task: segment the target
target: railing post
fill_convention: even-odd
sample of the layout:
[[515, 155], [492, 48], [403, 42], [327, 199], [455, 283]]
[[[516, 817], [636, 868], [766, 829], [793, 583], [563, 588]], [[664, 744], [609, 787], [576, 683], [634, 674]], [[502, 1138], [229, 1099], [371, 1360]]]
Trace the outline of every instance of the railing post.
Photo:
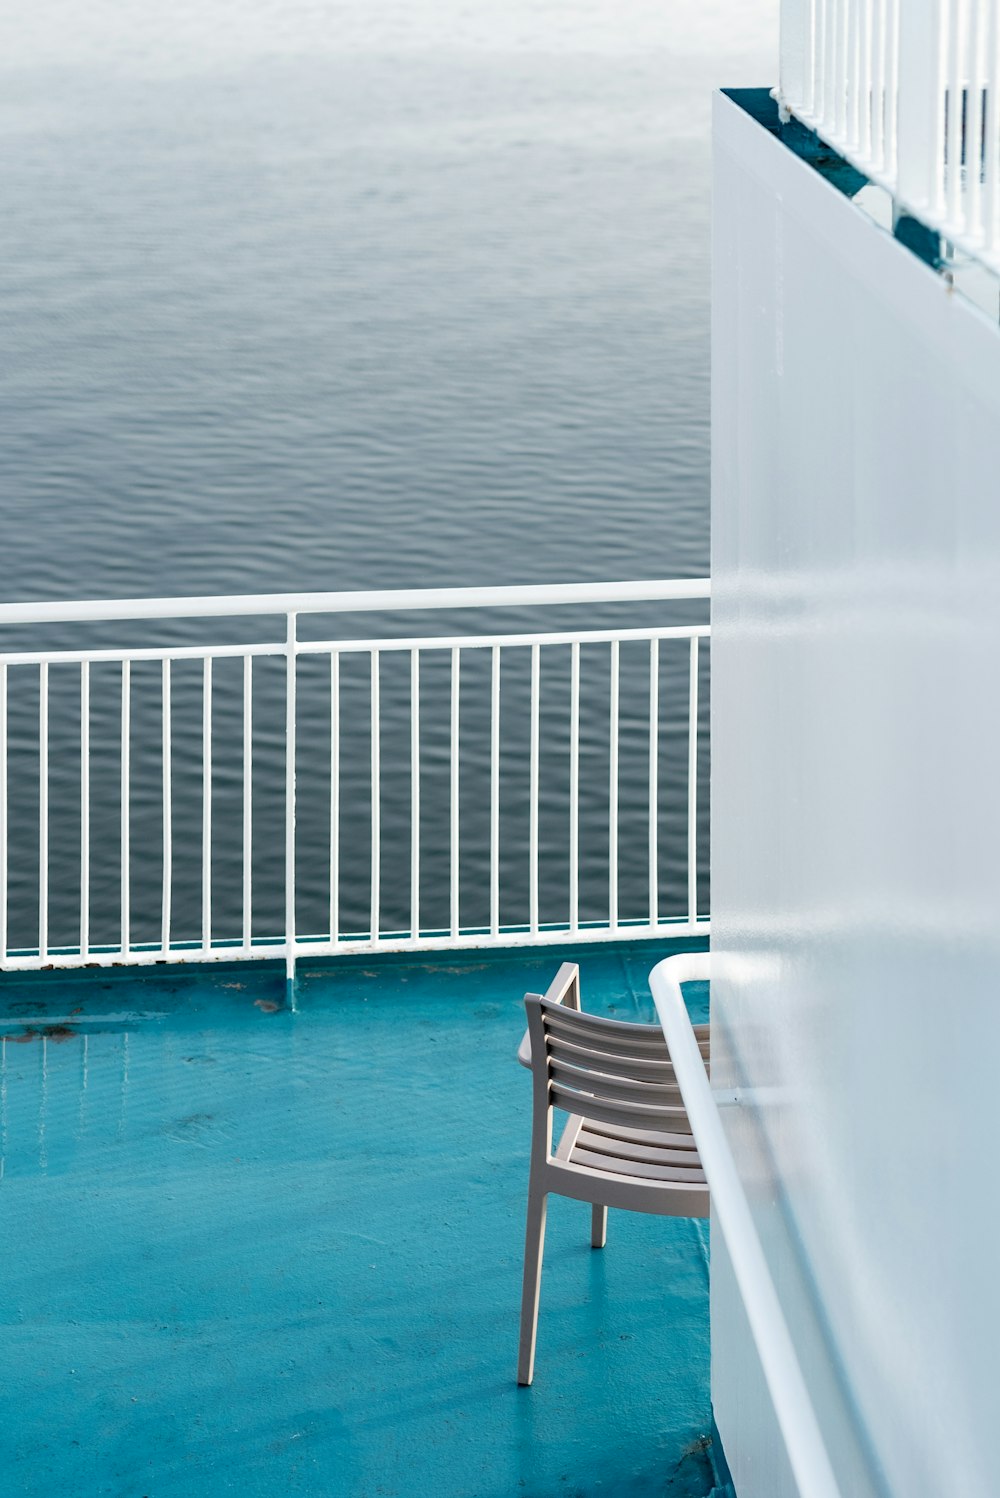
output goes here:
[[212, 720], [213, 702], [211, 657], [206, 655], [203, 662], [202, 713], [202, 943], [206, 956], [210, 955], [212, 940]]
[[452, 648], [451, 655], [450, 748], [450, 866], [449, 881], [450, 903], [450, 933], [453, 941], [458, 939], [460, 928], [460, 688], [461, 653], [459, 648]]
[[887, 97], [886, 111], [896, 108], [897, 198], [902, 206], [915, 212], [938, 212], [943, 205], [945, 134], [945, 66], [948, 53], [944, 0], [926, 0], [922, 5], [900, 5], [899, 21], [897, 101]]
[[530, 738], [529, 755], [529, 928], [532, 935], [537, 935], [539, 927], [539, 814], [540, 750], [540, 648], [537, 642], [531, 645], [531, 674], [529, 734]]
[[697, 902], [698, 880], [697, 866], [698, 844], [698, 766], [699, 692], [699, 641], [696, 635], [691, 637], [689, 649], [688, 765], [688, 797], [687, 820], [688, 853], [687, 866], [688, 890], [688, 922], [693, 928], [697, 922]]
[[329, 844], [330, 861], [329, 904], [330, 940], [335, 950], [340, 938], [340, 738], [341, 731], [340, 684], [340, 653], [335, 649], [331, 652], [330, 667], [330, 811]]
[[[39, 963], [44, 966], [48, 961], [48, 909], [49, 787], [49, 728], [48, 665], [43, 663], [39, 668], [39, 818], [38, 949]], [[123, 929], [127, 929], [127, 881], [123, 888]], [[123, 816], [127, 817], [127, 801]]]
[[381, 738], [380, 715], [380, 653], [375, 647], [370, 654], [370, 771], [371, 806], [370, 826], [371, 840], [370, 873], [370, 939], [377, 944], [380, 936], [381, 886]]
[[[90, 663], [85, 660], [81, 664], [80, 699], [80, 836], [81, 858], [80, 887], [80, 955], [83, 960], [89, 955], [90, 853]], [[6, 883], [5, 868], [0, 873], [0, 882]], [[0, 945], [5, 951], [6, 944], [4, 940]]]
[[165, 960], [169, 958], [172, 909], [172, 850], [173, 828], [172, 793], [172, 710], [171, 661], [166, 657], [161, 663], [161, 778], [162, 848], [161, 929], [161, 946]]
[[8, 943], [8, 840], [7, 733], [7, 666], [0, 663], [0, 965], [6, 962]]
[[131, 662], [125, 658], [122, 662], [121, 693], [120, 816], [121, 820], [120, 834], [121, 886], [120, 904], [121, 928], [120, 948], [122, 959], [128, 956], [131, 942], [130, 933], [131, 816], [130, 801], [131, 771], [130, 765], [131, 747]]
[[416, 941], [420, 935], [420, 831], [421, 821], [420, 798], [420, 652], [418, 647], [410, 652], [410, 908], [410, 935]]
[[615, 638], [610, 644], [609, 769], [609, 927], [616, 932], [619, 922], [618, 888], [619, 748], [620, 724], [620, 642]]
[[812, 45], [810, 0], [780, 0], [780, 45], [778, 102], [782, 121], [787, 122], [790, 109], [812, 109], [812, 100], [807, 97], [807, 82], [811, 75], [810, 56]]
[[242, 853], [242, 932], [244, 953], [250, 955], [252, 947], [252, 846], [253, 824], [252, 787], [253, 755], [253, 657], [249, 652], [243, 660], [243, 726], [242, 730], [243, 748], [242, 782], [243, 816]]
[[494, 645], [491, 650], [490, 771], [490, 934], [498, 938], [500, 930], [500, 881], [500, 721], [501, 663], [500, 646]]
[[296, 839], [295, 799], [296, 776], [296, 613], [291, 611], [287, 615], [286, 656], [286, 751], [285, 774], [285, 936], [286, 958], [286, 999], [293, 1013], [296, 1009], [295, 977], [296, 973], [296, 938], [295, 889]]

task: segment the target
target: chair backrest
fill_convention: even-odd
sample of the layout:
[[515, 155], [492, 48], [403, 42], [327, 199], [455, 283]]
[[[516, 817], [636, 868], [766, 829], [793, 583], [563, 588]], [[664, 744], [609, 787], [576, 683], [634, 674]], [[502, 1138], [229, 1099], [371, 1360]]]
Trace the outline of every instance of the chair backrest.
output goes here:
[[[661, 1027], [657, 1024], [639, 1024], [590, 1015], [579, 1011], [579, 977], [575, 964], [565, 964], [546, 995], [525, 995], [533, 1074], [535, 1080], [533, 1146], [551, 1155], [551, 1114], [553, 1107], [621, 1128], [691, 1135], [691, 1129]], [[707, 1025], [696, 1030], [702, 1054], [708, 1056], [709, 1034]]]

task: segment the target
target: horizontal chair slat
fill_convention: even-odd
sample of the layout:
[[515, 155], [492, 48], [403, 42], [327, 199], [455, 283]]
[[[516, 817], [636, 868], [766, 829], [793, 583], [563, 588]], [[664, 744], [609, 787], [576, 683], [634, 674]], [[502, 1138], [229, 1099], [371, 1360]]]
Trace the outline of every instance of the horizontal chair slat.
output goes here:
[[643, 1053], [651, 1050], [658, 1055], [667, 1049], [659, 1026], [634, 1024], [630, 1022], [606, 1021], [586, 1013], [567, 1009], [561, 1005], [548, 1005], [543, 1002], [543, 1019], [546, 1030], [560, 1033], [567, 1038], [584, 1037], [591, 1043], [604, 1043], [611, 1047], [627, 1047]]
[[571, 1155], [571, 1163], [579, 1164], [620, 1174], [648, 1179], [671, 1181], [688, 1184], [703, 1184], [705, 1180], [704, 1174], [700, 1168], [657, 1165], [625, 1158], [602, 1155], [578, 1146]]
[[575, 1044], [554, 1035], [547, 1035], [547, 1051], [551, 1057], [576, 1066], [609, 1075], [617, 1075], [672, 1085], [675, 1079], [673, 1065], [665, 1049], [661, 1058], [655, 1059], [649, 1052], [640, 1057], [622, 1056], [601, 1051], [587, 1046]]
[[594, 1119], [615, 1125], [648, 1127], [665, 1131], [690, 1134], [691, 1130], [685, 1110], [681, 1107], [648, 1106], [637, 1103], [615, 1102], [586, 1097], [578, 1091], [552, 1081], [548, 1090], [551, 1104], [571, 1113], [580, 1113], [588, 1120]]
[[669, 1148], [645, 1145], [610, 1135], [602, 1135], [584, 1127], [577, 1136], [576, 1147], [585, 1149], [611, 1159], [629, 1159], [657, 1164], [682, 1167], [688, 1170], [701, 1168], [697, 1151], [693, 1148]]
[[[544, 1026], [569, 1038], [587, 1037], [589, 1043], [599, 1044], [608, 1050], [620, 1048], [635, 1050], [637, 1054], [644, 1054], [651, 1049], [656, 1052], [667, 1050], [662, 1030], [658, 1025], [621, 1021], [570, 1009], [560, 1003], [552, 1003], [544, 999], [541, 1003]], [[710, 1042], [710, 1024], [693, 1026], [700, 1050], [706, 1055]]]
[[696, 1148], [692, 1135], [686, 1132], [681, 1134], [626, 1126], [616, 1126], [591, 1118], [585, 1121], [587, 1130], [594, 1135], [611, 1139], [694, 1152]]
[[676, 1084], [664, 1085], [609, 1076], [569, 1065], [560, 1061], [550, 1060], [549, 1073], [552, 1079], [579, 1090], [581, 1094], [581, 1113], [585, 1098], [592, 1095], [613, 1100], [633, 1101], [665, 1106], [673, 1106], [682, 1103], [680, 1089]]
[[669, 1054], [661, 1034], [659, 1047], [651, 1042], [638, 1042], [630, 1040], [618, 1040], [614, 1037], [589, 1031], [585, 1027], [545, 1022], [545, 1035], [565, 1044], [580, 1047], [608, 1057], [618, 1057], [625, 1061], [630, 1059], [660, 1061], [669, 1061]]

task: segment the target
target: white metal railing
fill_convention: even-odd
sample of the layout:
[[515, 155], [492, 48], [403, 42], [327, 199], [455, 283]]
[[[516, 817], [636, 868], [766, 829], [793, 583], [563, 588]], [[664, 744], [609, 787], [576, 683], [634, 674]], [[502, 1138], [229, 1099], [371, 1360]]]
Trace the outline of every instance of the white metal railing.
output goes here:
[[[799, 1493], [805, 1498], [841, 1498], [841, 1493], [749, 1203], [720, 1118], [718, 1096], [712, 1089], [682, 994], [682, 983], [710, 981], [712, 960], [707, 953], [671, 957], [656, 965], [650, 975], [650, 987], [710, 1191], [714, 1224], [721, 1230]], [[724, 1101], [739, 1102], [731, 1090]]]
[[866, 175], [893, 193], [900, 207], [975, 258], [1000, 272], [1000, 0], [782, 0], [779, 102]]
[[[709, 598], [707, 581], [688, 581], [0, 606], [0, 964], [7, 969], [284, 957], [290, 974], [301, 955], [553, 942], [586, 931], [587, 940], [705, 932], [708, 924], [700, 846], [706, 831], [708, 621], [641, 624], [602, 623], [598, 611], [652, 615]], [[409, 621], [430, 611], [461, 619], [452, 633], [416, 633]], [[538, 628], [539, 612], [574, 608], [589, 626]], [[362, 619], [375, 611], [396, 625], [369, 637]], [[183, 638], [149, 644], [146, 636], [180, 629]], [[515, 627], [497, 627], [505, 611], [517, 611]]]

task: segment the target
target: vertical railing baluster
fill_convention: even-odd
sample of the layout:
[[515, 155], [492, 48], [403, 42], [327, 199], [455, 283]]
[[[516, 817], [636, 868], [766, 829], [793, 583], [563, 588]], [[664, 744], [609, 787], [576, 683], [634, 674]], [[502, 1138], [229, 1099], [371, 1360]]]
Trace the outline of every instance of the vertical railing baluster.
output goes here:
[[966, 47], [965, 6], [958, 0], [952, 0], [950, 32], [948, 42], [949, 53], [947, 133], [946, 138], [947, 160], [947, 224], [953, 230], [960, 225], [962, 176], [961, 168], [962, 152], [962, 126], [964, 87], [963, 69]]
[[842, 142], [847, 135], [848, 121], [848, 99], [850, 63], [850, 20], [854, 5], [854, 0], [839, 0], [838, 35], [838, 69], [836, 103], [836, 128], [838, 139]]
[[38, 929], [39, 963], [45, 965], [48, 955], [48, 874], [49, 806], [49, 719], [48, 664], [43, 662], [39, 667], [39, 903]]
[[817, 10], [814, 31], [816, 54], [814, 69], [814, 115], [817, 121], [822, 122], [825, 118], [826, 101], [828, 97], [827, 86], [827, 71], [829, 50], [829, 0], [816, 0]]
[[836, 127], [837, 101], [839, 17], [841, 0], [827, 0], [827, 27], [825, 105], [824, 122], [827, 128], [827, 134], [834, 132]]
[[243, 659], [242, 798], [243, 828], [242, 833], [242, 944], [244, 952], [249, 955], [252, 949], [253, 902], [252, 881], [253, 864], [252, 855], [253, 815], [252, 798], [253, 738], [253, 656], [248, 652]]
[[808, 98], [808, 72], [811, 50], [809, 32], [810, 0], [782, 0], [781, 11], [779, 62], [779, 81], [782, 106], [799, 112], [806, 106]]
[[122, 957], [127, 957], [130, 947], [130, 749], [131, 727], [131, 662], [125, 658], [122, 662], [121, 681], [121, 752], [120, 756], [121, 774], [120, 806], [121, 820], [120, 846], [121, 850], [121, 931], [120, 944]]
[[494, 644], [491, 653], [491, 688], [490, 801], [490, 929], [492, 937], [498, 937], [500, 928], [499, 905], [500, 832], [500, 692], [501, 686], [500, 665], [500, 646]]
[[997, 268], [996, 253], [1000, 231], [1000, 4], [995, 0], [989, 7], [986, 38], [985, 91], [983, 227], [985, 248], [993, 266]]
[[82, 660], [80, 668], [80, 920], [79, 943], [81, 958], [89, 956], [90, 894], [90, 661]]
[[6, 663], [0, 663], [0, 962], [5, 962], [8, 954], [8, 674]]
[[172, 664], [169, 657], [164, 657], [161, 668], [161, 775], [162, 855], [161, 922], [160, 945], [164, 958], [169, 954], [171, 938], [172, 911]]
[[874, 0], [861, 0], [860, 35], [859, 127], [858, 144], [859, 153], [865, 162], [871, 162], [872, 116], [874, 93], [874, 83], [872, 67], [873, 49]]
[[982, 230], [982, 198], [981, 183], [983, 112], [982, 80], [983, 76], [982, 58], [984, 43], [983, 17], [979, 3], [973, 3], [970, 8], [968, 81], [966, 97], [964, 138], [965, 148], [965, 234], [975, 240]]
[[340, 656], [338, 651], [332, 650], [330, 664], [330, 724], [331, 746], [330, 781], [330, 825], [329, 834], [330, 880], [329, 921], [331, 942], [336, 946], [339, 940], [340, 930], [340, 741], [341, 732], [340, 711]]
[[570, 740], [569, 913], [570, 932], [577, 933], [579, 926], [579, 791], [580, 677], [580, 641], [572, 641], [571, 648]]
[[291, 1008], [295, 1008], [296, 918], [296, 689], [297, 678], [296, 614], [290, 611], [286, 617], [286, 712], [285, 735], [285, 911], [286, 991]]
[[650, 926], [658, 925], [659, 913], [658, 864], [659, 854], [658, 837], [659, 805], [659, 640], [654, 638], [649, 641], [649, 767], [648, 772], [649, 794], [648, 817], [648, 887], [649, 921]]
[[380, 655], [378, 649], [372, 649], [370, 658], [371, 678], [371, 712], [370, 723], [371, 745], [371, 859], [370, 882], [370, 935], [373, 942], [379, 940], [380, 930], [381, 809], [380, 703]]
[[883, 0], [887, 12], [886, 43], [884, 136], [884, 169], [889, 180], [895, 182], [901, 171], [898, 148], [900, 31], [899, 16], [899, 0]]
[[[921, 73], [914, 73], [912, 69], [900, 81], [900, 104], [908, 104], [907, 129], [898, 126], [898, 148], [900, 155], [900, 177], [902, 181], [903, 155], [918, 162], [924, 157], [923, 173], [930, 178], [925, 197], [916, 199], [916, 206], [922, 208], [925, 202], [939, 225], [947, 216], [949, 178], [952, 150], [949, 135], [951, 128], [951, 94], [949, 85], [950, 51], [954, 7], [945, 0], [932, 0], [927, 9], [928, 18], [934, 30], [921, 36], [921, 52], [927, 53]], [[912, 124], [914, 105], [929, 117], [932, 134], [930, 138], [915, 134]], [[913, 30], [913, 17], [921, 12], [902, 14], [902, 0], [893, 0], [901, 15], [899, 24], [901, 33], [910, 36]], [[929, 77], [932, 86], [931, 109], [927, 110], [927, 101], [924, 97]]]
[[879, 173], [885, 170], [884, 141], [885, 80], [887, 58], [886, 53], [886, 10], [887, 0], [872, 0], [873, 10], [871, 33], [871, 69], [872, 81], [870, 155], [873, 170]]
[[450, 769], [450, 931], [453, 939], [458, 937], [460, 920], [460, 891], [459, 887], [460, 867], [460, 792], [459, 763], [460, 749], [459, 726], [460, 698], [460, 650], [453, 647], [451, 655]]
[[529, 805], [529, 926], [532, 934], [537, 934], [539, 927], [539, 785], [540, 711], [540, 646], [536, 643], [531, 646]]
[[693, 925], [697, 919], [697, 847], [698, 825], [698, 724], [699, 702], [698, 678], [699, 662], [699, 637], [693, 634], [690, 641], [688, 751], [688, 807], [687, 812], [688, 830], [688, 920]]
[[421, 815], [420, 786], [420, 651], [416, 648], [410, 651], [410, 790], [411, 794], [410, 821], [410, 935], [416, 941], [420, 935], [420, 819]]
[[619, 754], [620, 678], [620, 640], [613, 639], [610, 648], [609, 763], [609, 923], [612, 929], [617, 929], [619, 922], [618, 887]]
[[848, 149], [856, 150], [860, 133], [859, 80], [860, 70], [860, 56], [859, 11], [861, 0], [848, 0], [848, 10], [845, 59], [846, 83], [845, 122], [844, 136]]
[[212, 941], [212, 698], [212, 657], [206, 656], [203, 663], [202, 724], [202, 946], [206, 954], [210, 952]]
[[827, 92], [825, 121], [830, 132], [836, 132], [838, 118], [839, 59], [840, 13], [844, 0], [828, 0]]

